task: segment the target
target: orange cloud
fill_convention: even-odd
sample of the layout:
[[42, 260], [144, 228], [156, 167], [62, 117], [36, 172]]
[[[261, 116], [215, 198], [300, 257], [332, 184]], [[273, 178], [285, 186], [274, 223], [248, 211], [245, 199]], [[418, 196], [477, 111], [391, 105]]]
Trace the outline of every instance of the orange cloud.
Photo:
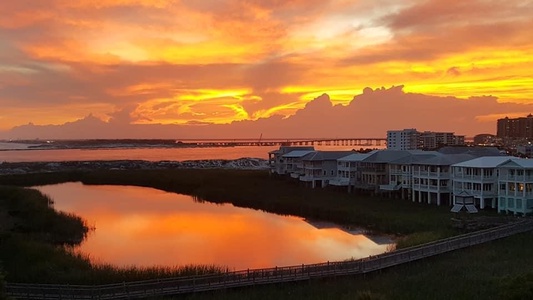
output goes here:
[[0, 20], [0, 103], [4, 112], [0, 125], [4, 129], [32, 121], [38, 124], [59, 124], [93, 113], [102, 117], [127, 108], [131, 113], [142, 117], [130, 121], [145, 124], [202, 124], [206, 123], [229, 124], [236, 121], [257, 120], [279, 114], [286, 118], [294, 114], [308, 102], [327, 92], [332, 103], [346, 105], [366, 87], [404, 85], [407, 92], [466, 99], [493, 94], [500, 102], [527, 103], [532, 99], [533, 40], [531, 36], [533, 6], [526, 1], [512, 0], [501, 2], [479, 0], [458, 2], [431, 0], [422, 2], [381, 0], [373, 1], [316, 0], [310, 1], [248, 0], [210, 1], [86, 0], [80, 1], [48, 0], [31, 3], [10, 0], [0, 7], [0, 13], [5, 17]]

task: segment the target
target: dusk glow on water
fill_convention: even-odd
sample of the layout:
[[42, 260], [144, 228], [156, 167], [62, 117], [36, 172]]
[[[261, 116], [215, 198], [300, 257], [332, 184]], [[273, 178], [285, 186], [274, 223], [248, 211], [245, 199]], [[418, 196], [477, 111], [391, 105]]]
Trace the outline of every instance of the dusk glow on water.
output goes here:
[[382, 253], [388, 249], [390, 241], [382, 237], [372, 240], [361, 234], [353, 234], [331, 224], [320, 222], [307, 222], [302, 218], [290, 216], [281, 216], [256, 210], [235, 207], [230, 204], [221, 205], [195, 202], [192, 197], [148, 188], [125, 186], [92, 186], [79, 183], [65, 183], [36, 188], [54, 199], [56, 209], [81, 215], [95, 229], [81, 245], [78, 250], [89, 255], [93, 261], [121, 266], [129, 265], [142, 266], [176, 266], [194, 264], [216, 264], [234, 270], [315, 263], [365, 257]]

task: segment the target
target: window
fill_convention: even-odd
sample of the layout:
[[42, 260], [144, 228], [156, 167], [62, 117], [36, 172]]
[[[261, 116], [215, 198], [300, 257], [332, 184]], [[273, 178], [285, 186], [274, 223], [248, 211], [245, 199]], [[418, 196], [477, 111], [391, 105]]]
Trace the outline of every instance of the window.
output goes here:
[[500, 204], [499, 202], [499, 207], [501, 208], [505, 208], [506, 206], [506, 198], [502, 197], [500, 197], [499, 200]]
[[500, 189], [501, 191], [505, 191], [506, 190], [506, 186], [505, 183], [501, 183], [503, 184], [500, 184]]
[[522, 209], [522, 199], [516, 199], [516, 208], [518, 209]]
[[514, 192], [516, 189], [515, 183], [513, 182], [509, 182], [508, 185], [508, 190]]

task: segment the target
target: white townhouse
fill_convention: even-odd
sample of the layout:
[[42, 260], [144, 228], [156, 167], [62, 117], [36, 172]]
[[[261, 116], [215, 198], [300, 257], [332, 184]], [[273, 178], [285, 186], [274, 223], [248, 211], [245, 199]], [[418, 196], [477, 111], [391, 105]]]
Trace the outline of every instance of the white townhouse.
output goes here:
[[410, 198], [412, 191], [412, 174], [413, 164], [418, 161], [434, 157], [441, 154], [435, 151], [416, 151], [409, 151], [410, 155], [391, 161], [388, 165], [388, 184], [382, 185], [380, 186], [380, 190], [385, 191], [395, 191], [399, 192], [402, 199]]
[[316, 152], [312, 150], [295, 150], [281, 156], [282, 157], [286, 166], [286, 173], [290, 174], [291, 177], [298, 179], [302, 175], [304, 175], [303, 162], [303, 157], [311, 153]]
[[503, 212], [517, 214], [528, 214], [533, 213], [533, 160], [529, 159], [522, 159], [516, 158], [503, 163], [498, 167], [499, 179], [498, 181], [499, 191], [498, 212]]
[[411, 200], [414, 202], [425, 202], [439, 206], [442, 204], [452, 205], [453, 201], [452, 196], [452, 179], [451, 165], [476, 158], [470, 154], [443, 154], [439, 152], [431, 158], [422, 159], [412, 163], [412, 187]]
[[365, 159], [377, 151], [376, 150], [366, 153], [354, 153], [344, 157], [337, 159], [337, 176], [334, 180], [330, 180], [329, 184], [334, 186], [347, 187], [349, 193], [352, 191], [355, 184], [361, 181], [361, 162]]
[[314, 151], [314, 147], [310, 146], [281, 146], [278, 150], [271, 151], [267, 154], [269, 154], [269, 158], [270, 174], [277, 174], [282, 175], [287, 173], [287, 166], [285, 158], [283, 158], [283, 155], [296, 150]]
[[387, 149], [385, 150], [380, 150], [373, 153], [359, 163], [361, 171], [361, 180], [354, 185], [355, 189], [365, 190], [373, 192], [377, 192], [380, 190], [380, 186], [389, 184], [389, 168], [388, 166], [390, 162], [397, 160], [401, 158], [410, 156], [413, 151], [401, 150], [393, 150]]
[[304, 175], [300, 176], [300, 180], [310, 184], [313, 189], [317, 186], [324, 187], [328, 185], [331, 180], [335, 180], [337, 177], [337, 161], [338, 159], [354, 153], [354, 151], [317, 151], [307, 155], [302, 158]]
[[457, 195], [467, 195], [474, 198], [474, 205], [483, 210], [487, 204], [493, 208], [497, 208], [498, 192], [498, 167], [502, 164], [511, 160], [514, 157], [508, 156], [484, 156], [452, 165], [452, 179], [454, 204], [456, 205]]

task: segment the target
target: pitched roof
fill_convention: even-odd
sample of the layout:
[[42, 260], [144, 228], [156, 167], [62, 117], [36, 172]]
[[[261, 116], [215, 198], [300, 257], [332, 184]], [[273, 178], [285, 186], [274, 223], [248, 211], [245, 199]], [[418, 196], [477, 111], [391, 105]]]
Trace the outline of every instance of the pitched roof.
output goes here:
[[412, 153], [412, 154], [408, 156], [402, 157], [396, 160], [390, 162], [390, 164], [397, 164], [408, 165], [413, 164], [419, 161], [428, 159], [432, 158], [436, 156], [443, 155], [435, 151], [425, 151], [422, 153]]
[[[415, 151], [402, 150], [398, 150], [384, 149], [386, 150], [381, 150], [377, 151], [371, 155], [367, 158], [363, 160], [363, 162], [378, 163], [388, 163], [395, 160], [411, 155]], [[417, 152], [421, 152], [423, 151], [419, 151]]]
[[296, 150], [287, 153], [283, 155], [282, 156], [282, 157], [287, 158], [297, 158], [302, 157], [310, 153], [314, 152], [316, 151], [306, 150]]
[[495, 168], [504, 163], [514, 158], [510, 156], [482, 156], [484, 157], [480, 157], [473, 159], [469, 160], [458, 163], [451, 165], [454, 167], [463, 167], [484, 168]]
[[354, 151], [316, 151], [314, 152], [309, 154], [303, 157], [303, 160], [308, 161], [315, 161], [332, 160], [336, 160], [354, 153]]
[[419, 165], [427, 165], [444, 166], [448, 166], [476, 158], [476, 156], [469, 154], [444, 154], [440, 153], [440, 155], [434, 156], [434, 157], [423, 160], [418, 161], [412, 164]]
[[351, 162], [361, 161], [373, 154], [373, 153], [377, 151], [375, 150], [372, 151], [367, 153], [354, 153], [344, 157], [338, 159], [338, 161]]
[[523, 168], [533, 168], [533, 159], [513, 158], [512, 160], [501, 165], [499, 166], [502, 167], [515, 167], [517, 166]]

